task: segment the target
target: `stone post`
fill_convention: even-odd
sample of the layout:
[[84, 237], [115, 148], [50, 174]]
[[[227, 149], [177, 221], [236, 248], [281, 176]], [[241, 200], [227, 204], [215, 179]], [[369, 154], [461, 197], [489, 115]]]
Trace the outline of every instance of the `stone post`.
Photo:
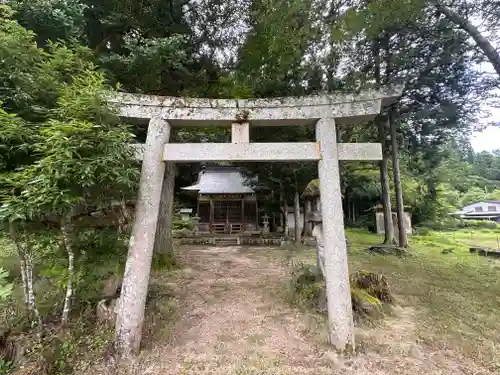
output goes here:
[[166, 121], [159, 118], [152, 118], [149, 123], [146, 143], [144, 151], [139, 189], [136, 205], [136, 215], [130, 239], [128, 254], [122, 286], [119, 307], [117, 312], [116, 331], [116, 348], [120, 356], [127, 357], [138, 353], [140, 346], [144, 313], [154, 246], [165, 166], [162, 160], [165, 145], [168, 141], [170, 133], [170, 124]]
[[325, 268], [325, 276], [328, 312], [329, 330], [329, 338], [332, 345], [341, 352], [354, 351], [354, 330], [346, 246], [341, 195], [341, 191], [338, 154], [335, 124], [334, 119], [323, 118], [316, 123], [316, 138], [320, 145], [321, 157], [318, 167], [320, 181], [321, 201], [321, 207], [323, 222]]

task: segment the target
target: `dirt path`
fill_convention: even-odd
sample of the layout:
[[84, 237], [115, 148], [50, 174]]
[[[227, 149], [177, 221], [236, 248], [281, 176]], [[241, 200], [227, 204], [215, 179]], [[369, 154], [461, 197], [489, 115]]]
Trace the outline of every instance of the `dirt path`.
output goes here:
[[221, 375], [272, 374], [317, 374], [428, 375], [491, 374], [470, 363], [460, 362], [452, 353], [434, 352], [420, 345], [414, 333], [415, 321], [411, 310], [400, 310], [397, 319], [393, 319], [384, 326], [376, 329], [358, 332], [358, 342], [366, 351], [351, 359], [340, 359], [325, 343], [324, 329], [318, 320], [290, 308], [283, 299], [285, 275], [284, 263], [276, 251], [256, 248], [246, 249], [234, 247], [208, 248], [182, 249], [183, 261], [186, 266], [174, 279], [157, 277], [153, 281], [157, 289], [170, 289], [169, 304], [157, 306], [158, 311], [175, 315], [175, 323], [167, 324], [164, 320], [152, 318], [161, 313], [149, 311], [151, 319], [145, 341], [149, 342], [139, 358], [119, 373], [148, 375], [213, 374]]

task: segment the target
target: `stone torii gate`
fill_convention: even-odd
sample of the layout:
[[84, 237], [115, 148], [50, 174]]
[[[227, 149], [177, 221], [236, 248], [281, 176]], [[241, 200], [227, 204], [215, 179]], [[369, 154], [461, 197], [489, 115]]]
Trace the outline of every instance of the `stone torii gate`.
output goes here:
[[[355, 143], [337, 143], [336, 124], [347, 124], [372, 119], [381, 112], [382, 108], [401, 94], [400, 88], [385, 88], [378, 91], [366, 91], [356, 95], [331, 95], [291, 98], [235, 100], [180, 98], [129, 94], [119, 94], [109, 100], [110, 104], [116, 106], [121, 116], [137, 122], [149, 122], [146, 144], [138, 149], [138, 155], [142, 160], [142, 169], [134, 223], [131, 235], [116, 324], [116, 342], [119, 353], [124, 357], [137, 353], [140, 347], [141, 334], [155, 238], [165, 166], [164, 162], [181, 162], [224, 161], [240, 162], [251, 161], [263, 162], [282, 161], [317, 161], [320, 181], [321, 201], [324, 231], [325, 272], [330, 342], [340, 351], [354, 349], [353, 321], [343, 217], [339, 168], [339, 160], [382, 160], [381, 144]], [[250, 143], [249, 138], [249, 126], [268, 126], [309, 125], [316, 127], [316, 142], [292, 143]], [[169, 142], [171, 128], [182, 126], [230, 126], [232, 130], [232, 143], [175, 144]]]

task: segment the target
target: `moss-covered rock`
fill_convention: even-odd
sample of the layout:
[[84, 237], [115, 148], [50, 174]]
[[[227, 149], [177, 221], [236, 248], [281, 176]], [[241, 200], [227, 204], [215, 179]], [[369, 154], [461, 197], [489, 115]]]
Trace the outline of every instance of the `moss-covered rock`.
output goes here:
[[[351, 297], [354, 314], [357, 320], [368, 317], [373, 318], [384, 314], [385, 307], [395, 303], [386, 277], [382, 275], [365, 271], [359, 271], [350, 276], [351, 290]], [[303, 308], [311, 309], [319, 313], [327, 313], [326, 289], [323, 277], [316, 266], [300, 263], [292, 264], [290, 275], [289, 287], [290, 299], [292, 303]]]

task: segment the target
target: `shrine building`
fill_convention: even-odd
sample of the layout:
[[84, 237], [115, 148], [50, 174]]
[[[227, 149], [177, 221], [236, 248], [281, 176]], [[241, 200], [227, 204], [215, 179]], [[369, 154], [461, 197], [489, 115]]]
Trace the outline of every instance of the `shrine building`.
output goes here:
[[258, 201], [254, 189], [236, 166], [218, 166], [216, 167], [207, 167], [201, 171], [195, 184], [181, 189], [197, 193], [197, 215], [199, 219], [198, 229], [200, 233], [219, 234], [247, 234], [260, 233], [258, 213]]

